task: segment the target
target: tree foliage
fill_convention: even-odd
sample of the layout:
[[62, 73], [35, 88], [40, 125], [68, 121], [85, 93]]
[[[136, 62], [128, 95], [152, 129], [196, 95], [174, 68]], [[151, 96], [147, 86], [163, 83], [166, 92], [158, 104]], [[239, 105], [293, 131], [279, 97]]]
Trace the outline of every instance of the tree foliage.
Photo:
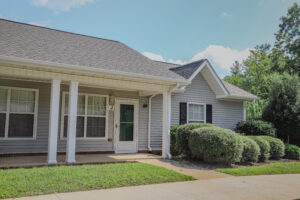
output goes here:
[[[241, 63], [235, 62], [231, 68], [231, 75], [224, 78], [224, 80], [245, 90], [258, 96], [260, 99], [254, 103], [247, 103], [246, 112], [247, 110], [247, 119], [262, 119], [262, 114], [264, 119], [273, 123], [278, 130], [280, 137], [286, 139], [291, 135], [294, 140], [295, 128], [299, 121], [299, 112], [297, 117], [296, 115], [299, 109], [299, 103], [295, 103], [295, 98], [299, 98], [298, 94], [293, 96], [291, 91], [295, 92], [296, 87], [294, 83], [297, 82], [296, 77], [299, 77], [300, 73], [300, 7], [296, 2], [288, 10], [286, 16], [281, 17], [278, 30], [275, 34], [275, 42], [273, 45], [269, 44], [264, 44], [256, 46], [250, 53], [249, 57]], [[284, 84], [285, 80], [290, 83]], [[270, 116], [276, 117], [271, 120]], [[281, 76], [277, 74], [285, 74]], [[298, 141], [300, 144], [300, 137]]]
[[277, 135], [281, 138], [287, 141], [289, 140], [289, 137], [295, 141], [300, 139], [300, 78], [296, 75], [289, 75], [288, 72], [280, 75], [278, 74], [273, 75], [271, 79], [269, 95], [267, 104], [263, 111], [262, 118], [266, 121], [272, 122], [277, 130]]
[[279, 25], [279, 29], [277, 33], [275, 34], [276, 38], [275, 49], [275, 53], [279, 54], [283, 54], [283, 52], [286, 54], [287, 62], [285, 69], [287, 71], [290, 73], [300, 73], [300, 5], [299, 7], [297, 3], [294, 3], [294, 5], [288, 9], [288, 11], [287, 16], [283, 16], [281, 19], [281, 23]]

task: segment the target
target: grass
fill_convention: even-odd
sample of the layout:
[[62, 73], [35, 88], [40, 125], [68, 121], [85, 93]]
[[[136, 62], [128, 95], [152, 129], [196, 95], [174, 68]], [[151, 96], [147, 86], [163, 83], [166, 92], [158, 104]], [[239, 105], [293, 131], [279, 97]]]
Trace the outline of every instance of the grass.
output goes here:
[[25, 169], [22, 168], [18, 169], [0, 170], [0, 198], [9, 198], [25, 196], [37, 195], [64, 192], [79, 191], [109, 188], [138, 185], [181, 181], [194, 180], [193, 177], [184, 175], [164, 168], [142, 163], [121, 163], [119, 164], [87, 165], [77, 166], [66, 166], [48, 167]]
[[282, 174], [291, 174], [300, 173], [300, 162], [276, 162], [274, 163], [257, 166], [245, 166], [236, 168], [232, 168], [216, 169], [216, 171], [228, 174], [235, 176], [248, 176], [263, 175]]

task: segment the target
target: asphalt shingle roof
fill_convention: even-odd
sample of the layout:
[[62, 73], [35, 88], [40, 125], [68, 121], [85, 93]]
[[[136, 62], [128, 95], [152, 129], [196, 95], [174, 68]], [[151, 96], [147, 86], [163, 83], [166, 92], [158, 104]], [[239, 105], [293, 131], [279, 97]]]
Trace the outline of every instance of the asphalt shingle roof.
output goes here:
[[258, 97], [248, 92], [233, 85], [223, 80], [222, 81], [223, 83], [226, 88], [230, 94], [230, 95], [234, 96], [243, 97], [254, 99], [258, 99]]
[[[155, 61], [149, 59], [133, 49], [120, 42], [78, 34], [32, 25], [1, 19], [0, 20], [0, 55], [34, 60], [51, 62], [59, 64], [65, 64], [86, 67], [90, 69], [102, 69], [117, 72], [124, 72], [151, 76], [163, 79], [165, 78], [177, 81], [187, 81], [206, 59], [202, 59], [194, 62], [183, 65], [179, 65], [170, 63]], [[258, 98], [255, 96], [222, 80], [224, 85], [231, 95], [250, 98]]]
[[40, 61], [46, 61], [61, 64], [66, 64], [92, 68], [97, 68], [119, 72], [136, 73], [134, 74], [153, 76], [160, 78], [174, 79], [176, 81], [186, 81], [183, 77], [169, 70], [161, 63], [153, 61], [131, 48], [120, 42], [61, 31], [7, 20], [0, 19], [0, 55], [9, 56]]
[[172, 68], [169, 69], [172, 71], [173, 71], [178, 74], [187, 79], [189, 79], [192, 75], [201, 65], [205, 60], [206, 59], [202, 59], [194, 62], [179, 66]]

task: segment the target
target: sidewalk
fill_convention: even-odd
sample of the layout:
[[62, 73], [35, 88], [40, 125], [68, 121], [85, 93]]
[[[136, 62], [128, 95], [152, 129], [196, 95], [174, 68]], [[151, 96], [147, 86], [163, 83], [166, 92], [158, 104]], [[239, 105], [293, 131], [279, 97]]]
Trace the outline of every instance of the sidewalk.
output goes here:
[[154, 165], [162, 167], [176, 171], [183, 174], [191, 176], [199, 180], [205, 180], [209, 179], [220, 178], [231, 177], [231, 175], [214, 171], [214, 170], [199, 166], [188, 164], [187, 164], [173, 160], [157, 158], [155, 159], [137, 159], [136, 161], [140, 162]]
[[261, 200], [293, 200], [300, 199], [300, 174], [295, 174], [293, 175], [274, 175], [262, 176], [240, 177], [232, 177], [193, 181], [162, 184], [139, 186], [119, 188], [102, 190], [98, 190], [83, 192], [63, 193], [32, 197], [19, 198], [22, 200], [80, 200], [84, 199], [89, 200], [117, 199], [130, 200], [140, 199], [151, 200], [164, 200], [168, 199], [177, 200], [190, 199], [207, 200], [213, 200], [218, 199], [227, 200]]

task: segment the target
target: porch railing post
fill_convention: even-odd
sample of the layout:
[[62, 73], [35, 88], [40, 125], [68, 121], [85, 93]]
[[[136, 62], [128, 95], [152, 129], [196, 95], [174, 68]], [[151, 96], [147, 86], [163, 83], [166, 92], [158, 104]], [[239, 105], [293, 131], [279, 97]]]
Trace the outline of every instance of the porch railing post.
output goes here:
[[77, 111], [78, 91], [78, 87], [79, 83], [77, 82], [71, 81], [69, 89], [69, 100], [68, 115], [68, 119], [67, 138], [67, 143], [66, 162], [70, 163], [75, 162], [76, 162], [75, 157], [76, 137], [76, 133], [77, 115]]
[[57, 147], [58, 131], [59, 111], [60, 88], [60, 86], [61, 80], [52, 80], [51, 87], [51, 92], [50, 107], [49, 124], [49, 128], [48, 147], [48, 157], [47, 162], [50, 163], [57, 163]]

